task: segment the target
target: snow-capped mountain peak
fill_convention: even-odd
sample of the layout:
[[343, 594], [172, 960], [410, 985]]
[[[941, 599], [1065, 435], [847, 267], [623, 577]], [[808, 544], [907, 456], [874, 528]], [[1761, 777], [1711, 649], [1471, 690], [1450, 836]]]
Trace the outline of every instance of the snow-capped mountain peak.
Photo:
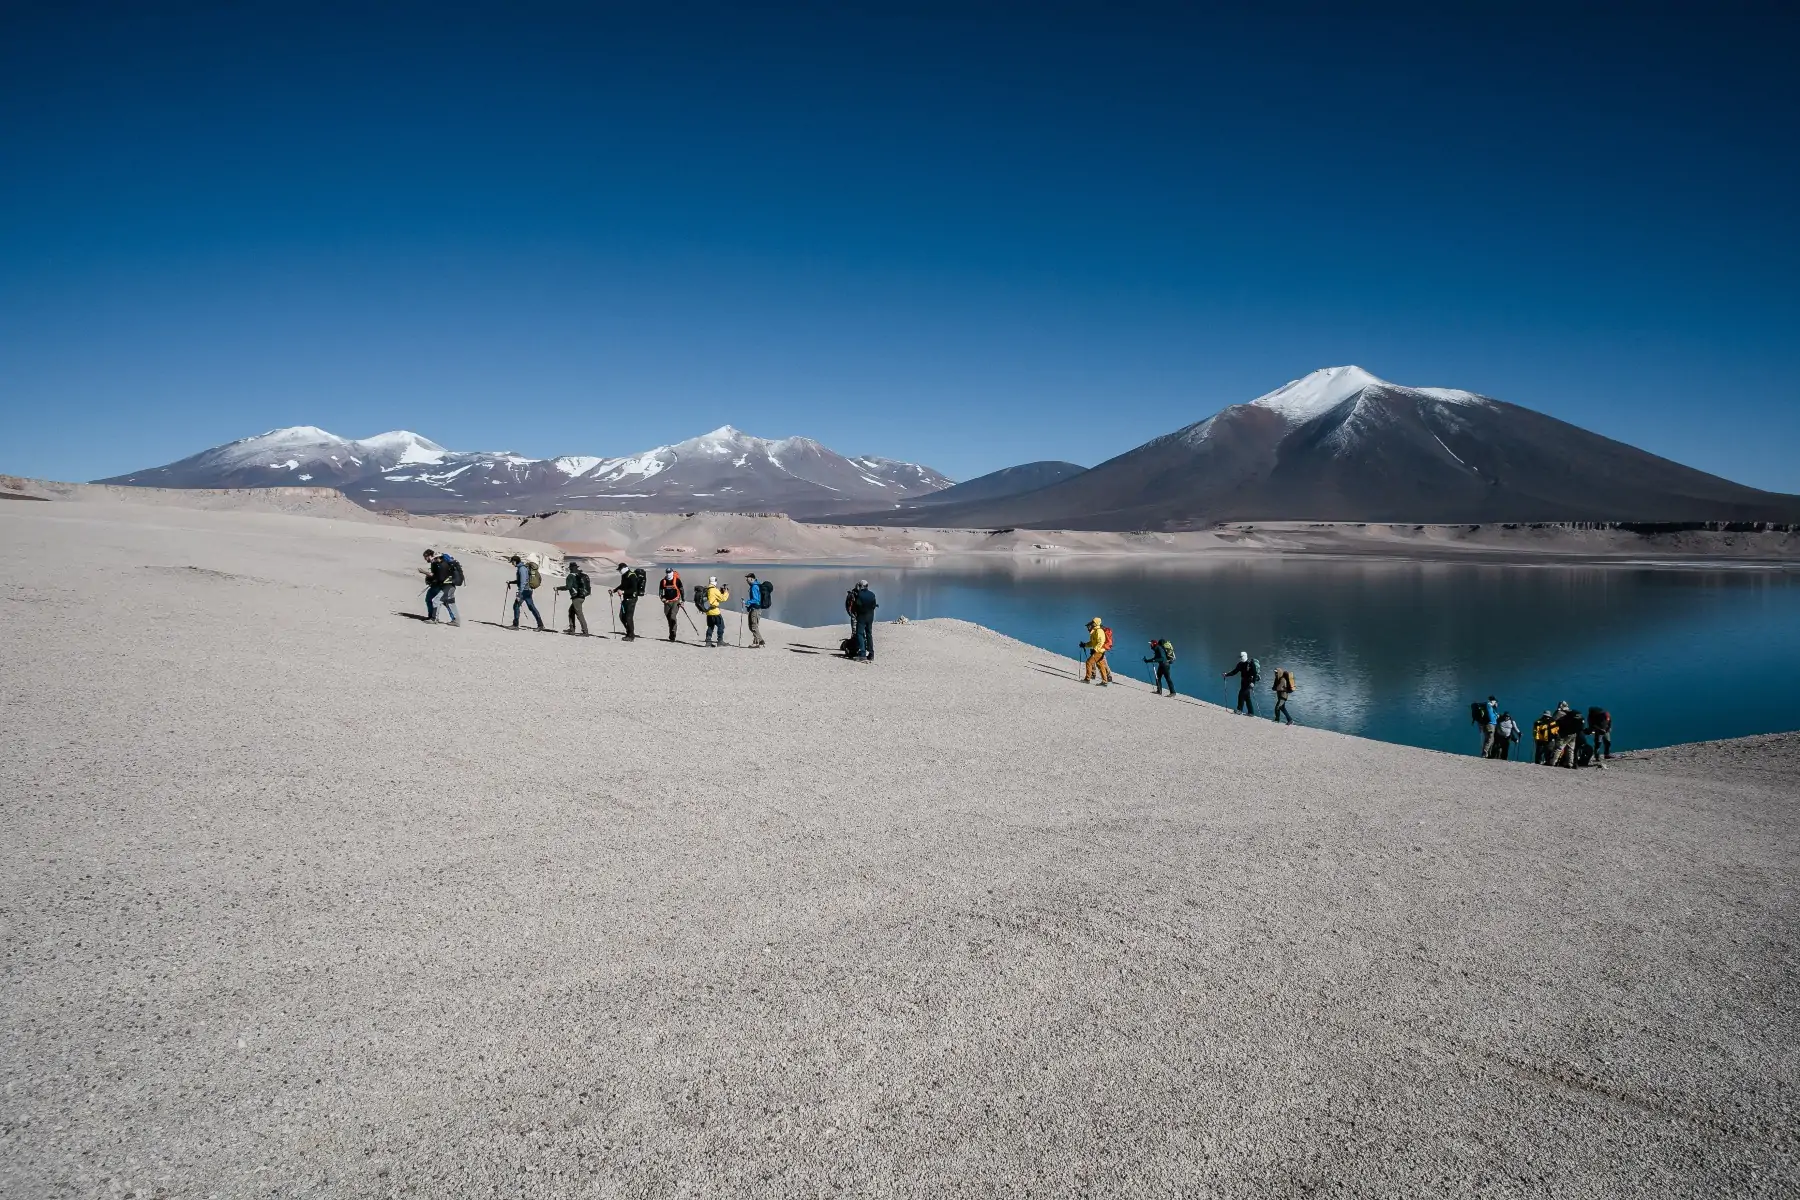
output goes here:
[[1390, 386], [1383, 380], [1358, 366], [1349, 365], [1318, 369], [1249, 402], [1250, 406], [1275, 411], [1291, 425], [1302, 424], [1337, 406], [1364, 389], [1373, 386]]

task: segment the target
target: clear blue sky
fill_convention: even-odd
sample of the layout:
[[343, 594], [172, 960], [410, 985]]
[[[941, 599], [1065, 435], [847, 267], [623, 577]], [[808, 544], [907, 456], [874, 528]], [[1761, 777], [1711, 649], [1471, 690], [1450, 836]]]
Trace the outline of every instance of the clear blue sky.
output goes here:
[[1795, 21], [1771, 4], [1457, 13], [1458, 6], [1285, 5], [1281, 17], [1218, 16], [1201, 5], [804, 5], [769, 16], [744, 5], [389, 5], [244, 3], [96, 5], [13, 3], [0, 8], [0, 471], [84, 479], [156, 464], [275, 425], [316, 424], [351, 437], [408, 427], [455, 448], [612, 454], [681, 439], [727, 422], [769, 436], [807, 433], [840, 450], [922, 460], [961, 478], [1038, 457], [1093, 463], [1317, 367], [1355, 362], [1398, 382], [1479, 389], [1754, 485], [1800, 492], [1800, 90]]

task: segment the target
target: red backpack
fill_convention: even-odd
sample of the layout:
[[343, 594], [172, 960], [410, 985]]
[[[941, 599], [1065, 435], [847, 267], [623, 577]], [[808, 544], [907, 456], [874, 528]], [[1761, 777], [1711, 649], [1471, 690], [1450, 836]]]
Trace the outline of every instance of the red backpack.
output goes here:
[[1114, 641], [1114, 634], [1111, 628], [1102, 626], [1102, 631], [1103, 635], [1102, 652], [1109, 652], [1113, 649]]

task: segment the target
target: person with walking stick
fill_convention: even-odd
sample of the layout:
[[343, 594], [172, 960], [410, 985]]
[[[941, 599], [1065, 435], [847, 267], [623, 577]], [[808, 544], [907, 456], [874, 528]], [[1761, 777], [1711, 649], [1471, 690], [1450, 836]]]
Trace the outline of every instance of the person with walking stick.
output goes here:
[[635, 605], [646, 589], [647, 579], [645, 571], [641, 568], [632, 568], [621, 561], [618, 565], [619, 585], [612, 590], [612, 594], [619, 597], [618, 614], [624, 629], [624, 641], [636, 640], [634, 616]]
[[583, 610], [585, 600], [591, 593], [591, 582], [579, 564], [571, 560], [565, 584], [557, 588], [556, 592], [566, 592], [569, 596], [568, 621], [567, 634], [574, 635], [579, 621], [581, 636], [589, 636], [589, 630]]
[[529, 609], [534, 618], [538, 631], [545, 631], [545, 625], [533, 599], [534, 589], [542, 582], [535, 555], [529, 560], [522, 560], [517, 554], [508, 559], [515, 566], [515, 578], [506, 585], [509, 591], [517, 589], [512, 601], [513, 615], [511, 628], [516, 629], [520, 627], [521, 606]]
[[672, 643], [678, 640], [678, 616], [682, 611], [683, 606], [682, 583], [679, 573], [672, 568], [667, 568], [659, 584], [659, 596], [668, 626], [668, 641]]

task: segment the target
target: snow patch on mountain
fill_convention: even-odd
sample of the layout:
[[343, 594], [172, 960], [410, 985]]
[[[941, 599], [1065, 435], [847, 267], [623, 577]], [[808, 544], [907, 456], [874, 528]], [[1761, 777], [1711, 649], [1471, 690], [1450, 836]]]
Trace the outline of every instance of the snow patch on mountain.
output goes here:
[[588, 456], [577, 455], [557, 457], [551, 464], [559, 471], [571, 477], [579, 476], [591, 470], [605, 460], [597, 456]]

